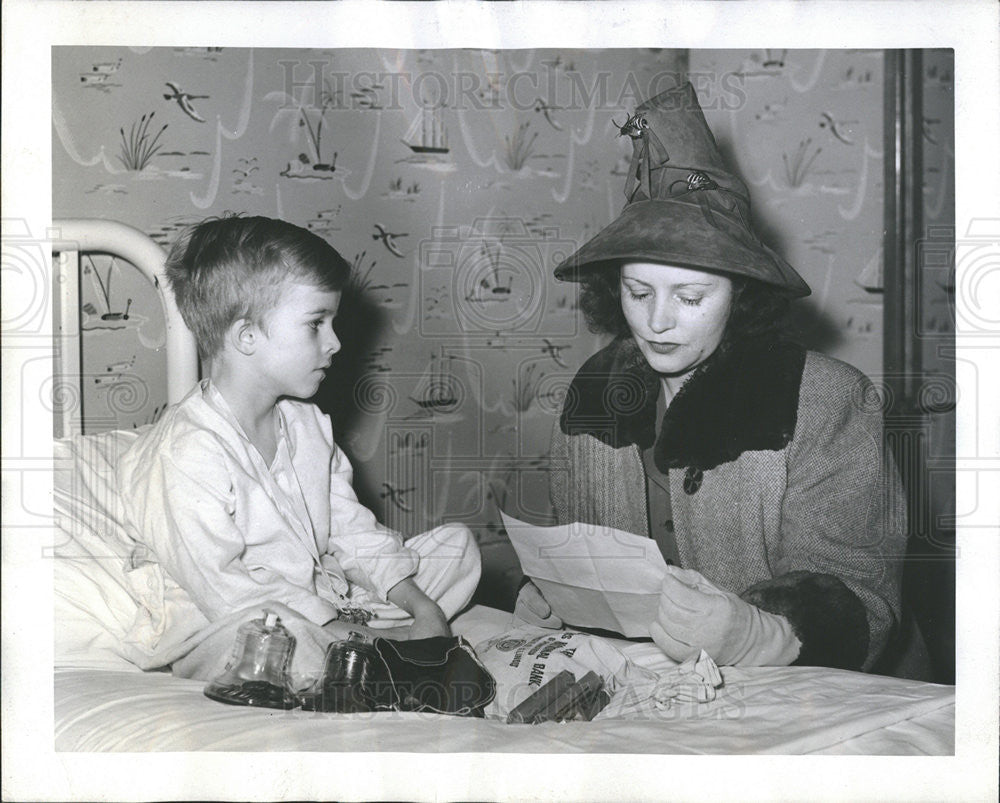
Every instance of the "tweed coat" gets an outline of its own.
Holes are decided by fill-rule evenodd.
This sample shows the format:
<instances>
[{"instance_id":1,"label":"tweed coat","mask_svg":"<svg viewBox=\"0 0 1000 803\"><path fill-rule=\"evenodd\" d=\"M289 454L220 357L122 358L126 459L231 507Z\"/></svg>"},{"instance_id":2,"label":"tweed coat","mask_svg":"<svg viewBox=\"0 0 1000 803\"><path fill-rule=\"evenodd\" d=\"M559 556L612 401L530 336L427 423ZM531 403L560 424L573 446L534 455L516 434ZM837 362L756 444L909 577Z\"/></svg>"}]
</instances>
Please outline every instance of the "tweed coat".
<instances>
[{"instance_id":1,"label":"tweed coat","mask_svg":"<svg viewBox=\"0 0 1000 803\"><path fill-rule=\"evenodd\" d=\"M583 521L649 535L646 486L641 450L653 445L657 468L668 473L675 534L682 565L763 609L787 617L802 644L796 663L869 670L887 643L901 616L901 570L906 538L905 506L898 474L883 446L881 411L872 383L859 370L832 358L785 343L748 343L713 356L697 369L670 402L657 439L655 421L659 381L629 337L616 340L589 359L571 382L551 446L551 496L560 523Z\"/></svg>"}]
</instances>

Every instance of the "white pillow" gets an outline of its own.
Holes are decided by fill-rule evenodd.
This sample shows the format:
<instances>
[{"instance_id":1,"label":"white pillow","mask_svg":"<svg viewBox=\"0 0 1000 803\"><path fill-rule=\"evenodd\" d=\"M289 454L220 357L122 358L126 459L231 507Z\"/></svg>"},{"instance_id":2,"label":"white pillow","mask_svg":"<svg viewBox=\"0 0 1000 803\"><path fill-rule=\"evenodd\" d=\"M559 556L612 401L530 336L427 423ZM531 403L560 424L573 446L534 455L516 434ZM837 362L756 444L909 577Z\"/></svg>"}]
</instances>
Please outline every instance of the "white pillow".
<instances>
[{"instance_id":1,"label":"white pillow","mask_svg":"<svg viewBox=\"0 0 1000 803\"><path fill-rule=\"evenodd\" d=\"M164 575L158 566L148 560L145 548L133 541L125 532L123 510L116 486L115 467L120 457L140 435L143 430L120 430L56 440L55 444L54 509L59 542L54 550L55 632L55 665L90 666L138 670L142 655L149 653L162 632L164 603Z\"/></svg>"}]
</instances>

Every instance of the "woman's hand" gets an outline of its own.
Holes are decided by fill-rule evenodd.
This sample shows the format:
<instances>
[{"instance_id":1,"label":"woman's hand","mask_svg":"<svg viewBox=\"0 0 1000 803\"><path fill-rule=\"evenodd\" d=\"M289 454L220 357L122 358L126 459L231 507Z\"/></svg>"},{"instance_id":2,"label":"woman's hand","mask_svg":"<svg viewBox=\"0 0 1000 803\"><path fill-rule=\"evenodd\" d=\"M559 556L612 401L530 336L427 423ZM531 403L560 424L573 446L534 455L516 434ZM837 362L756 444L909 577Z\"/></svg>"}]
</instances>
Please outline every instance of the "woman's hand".
<instances>
[{"instance_id":1,"label":"woman's hand","mask_svg":"<svg viewBox=\"0 0 1000 803\"><path fill-rule=\"evenodd\" d=\"M746 602L735 594L718 588L695 570L668 567L662 586L657 618L650 626L650 635L663 652L680 663L703 649L720 665L744 665L748 666L787 665L797 658L801 645L785 617L766 612Z\"/></svg>"},{"instance_id":2,"label":"woman's hand","mask_svg":"<svg viewBox=\"0 0 1000 803\"><path fill-rule=\"evenodd\" d=\"M390 589L386 597L390 602L411 614L413 622L409 629L408 638L412 640L440 636L451 637L451 630L441 608L416 585L412 578L405 578Z\"/></svg>"},{"instance_id":3,"label":"woman's hand","mask_svg":"<svg viewBox=\"0 0 1000 803\"><path fill-rule=\"evenodd\" d=\"M514 618L529 624L545 628L556 629L561 628L563 624L562 620L552 612L551 608L536 585L528 579L520 590L517 597L514 610Z\"/></svg>"}]
</instances>

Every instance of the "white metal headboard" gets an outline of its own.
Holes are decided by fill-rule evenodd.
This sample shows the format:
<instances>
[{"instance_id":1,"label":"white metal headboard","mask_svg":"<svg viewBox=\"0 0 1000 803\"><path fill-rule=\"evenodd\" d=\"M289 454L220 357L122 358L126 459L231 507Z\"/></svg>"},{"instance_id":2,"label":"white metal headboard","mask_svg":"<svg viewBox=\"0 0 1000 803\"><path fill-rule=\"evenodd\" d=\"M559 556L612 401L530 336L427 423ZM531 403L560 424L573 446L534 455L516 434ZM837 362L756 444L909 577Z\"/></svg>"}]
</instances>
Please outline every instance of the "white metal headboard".
<instances>
[{"instance_id":1,"label":"white metal headboard","mask_svg":"<svg viewBox=\"0 0 1000 803\"><path fill-rule=\"evenodd\" d=\"M56 370L62 384L74 384L75 398L82 398L79 385L82 372L80 325L80 254L89 252L115 255L135 266L153 283L162 306L165 318L168 404L179 401L198 379L198 361L195 340L182 319L163 272L165 254L162 248L143 232L117 221L98 219L55 219L53 223L53 253L59 259L59 268L54 274L61 278L54 292L56 306L55 315ZM80 431L80 408L78 403L56 410L55 435L61 436Z\"/></svg>"}]
</instances>

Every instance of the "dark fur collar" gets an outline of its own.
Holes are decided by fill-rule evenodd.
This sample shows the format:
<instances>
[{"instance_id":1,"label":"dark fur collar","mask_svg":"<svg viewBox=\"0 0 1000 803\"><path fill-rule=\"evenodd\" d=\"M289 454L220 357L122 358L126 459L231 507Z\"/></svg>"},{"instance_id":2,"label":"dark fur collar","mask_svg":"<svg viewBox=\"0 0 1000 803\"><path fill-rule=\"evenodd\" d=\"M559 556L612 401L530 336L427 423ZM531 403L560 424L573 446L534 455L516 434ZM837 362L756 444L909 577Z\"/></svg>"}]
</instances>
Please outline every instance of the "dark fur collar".
<instances>
[{"instance_id":1,"label":"dark fur collar","mask_svg":"<svg viewBox=\"0 0 1000 803\"><path fill-rule=\"evenodd\" d=\"M673 399L664 417L658 441L655 424L657 398L660 391L658 374L651 370L630 336L616 340L590 358L578 372L569 389L560 420L561 431L570 435L589 434L616 448L635 443L643 450L656 443L654 457L660 470L682 467L709 469L734 460L746 450L781 450L792 438L796 423L799 391L806 351L791 343L748 343L715 355L696 370Z\"/></svg>"}]
</instances>

